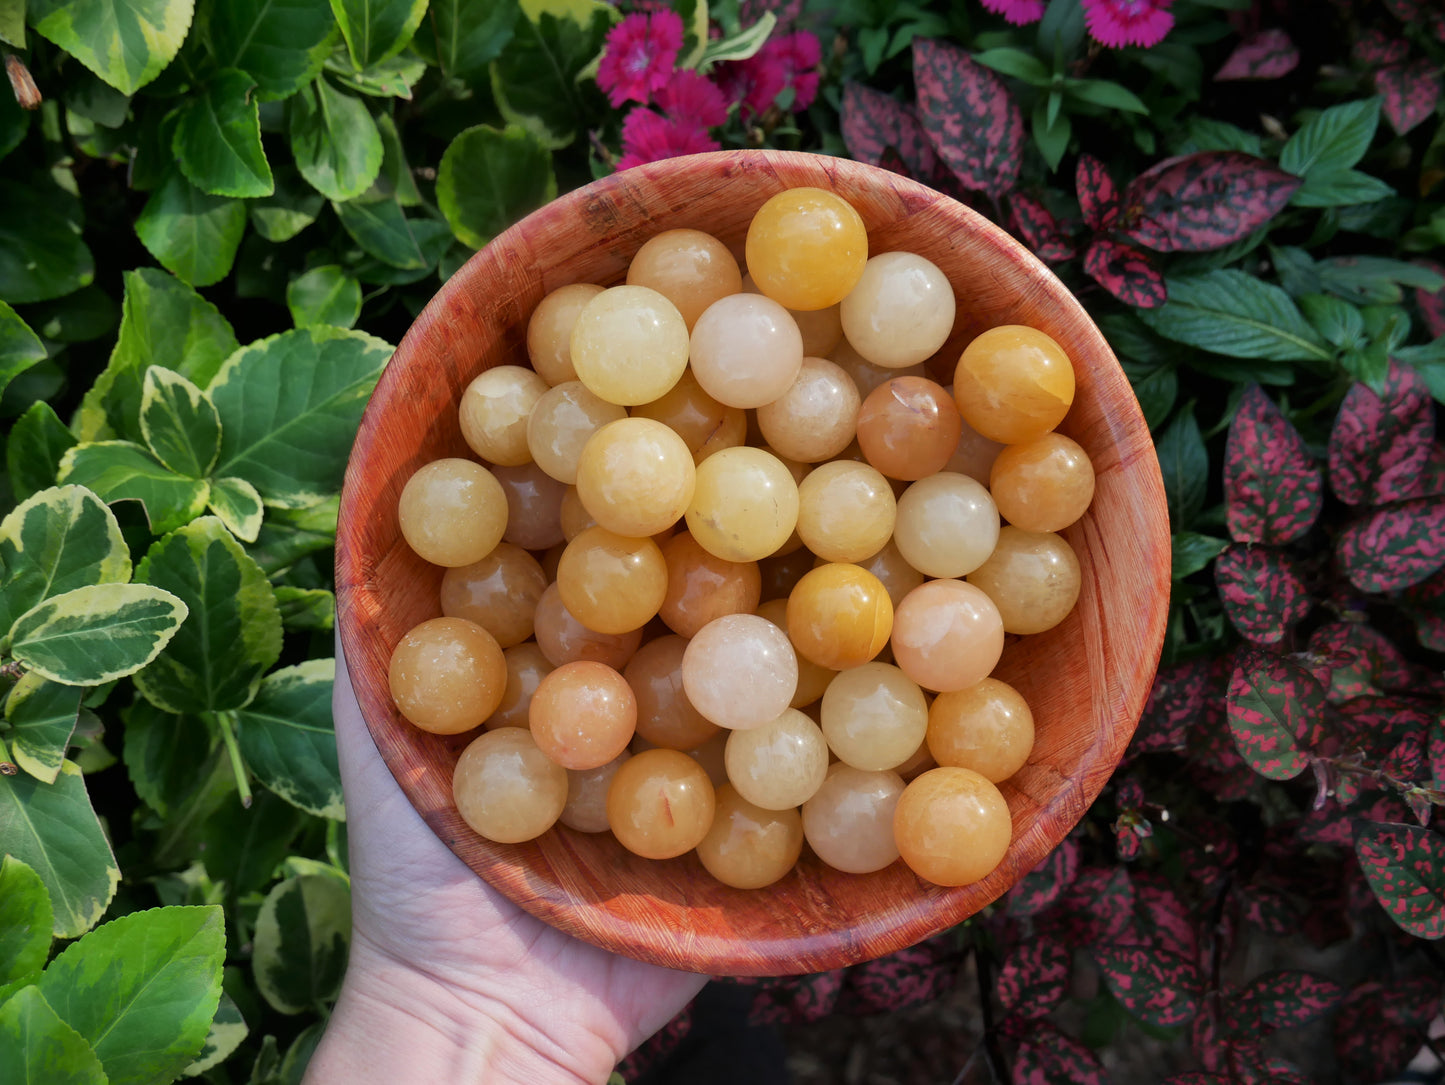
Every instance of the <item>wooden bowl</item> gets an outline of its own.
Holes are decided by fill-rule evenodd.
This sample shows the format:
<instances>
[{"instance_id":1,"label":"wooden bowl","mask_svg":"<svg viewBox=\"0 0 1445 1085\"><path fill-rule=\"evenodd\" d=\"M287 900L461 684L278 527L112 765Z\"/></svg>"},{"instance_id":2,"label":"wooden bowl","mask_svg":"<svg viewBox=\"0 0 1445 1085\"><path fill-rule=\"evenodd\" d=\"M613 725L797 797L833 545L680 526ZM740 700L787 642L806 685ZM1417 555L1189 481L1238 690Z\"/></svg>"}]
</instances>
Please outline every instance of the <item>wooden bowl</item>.
<instances>
[{"instance_id":1,"label":"wooden bowl","mask_svg":"<svg viewBox=\"0 0 1445 1085\"><path fill-rule=\"evenodd\" d=\"M526 910L566 932L615 952L679 969L719 975L774 975L822 971L881 956L944 930L994 901L1054 848L1081 818L1121 758L1146 701L1162 642L1169 594L1170 538L1159 465L1136 399L1107 343L1072 295L1042 264L1004 232L960 203L893 173L844 160L792 152L728 151L667 160L613 175L561 197L496 238L447 282L410 329L380 380L360 426L343 489L335 557L341 641L361 708L381 754L410 800L441 839L477 873ZM1098 475L1090 511L1065 533L1082 562L1082 592L1076 609L1058 628L1011 643L996 673L1029 699L1038 733L1030 762L1002 787L1014 820L1012 845L998 869L974 886L943 888L922 882L900 862L868 876L836 872L808 856L782 881L759 891L734 890L711 879L693 854L660 863L631 856L609 834L585 835L559 826L527 845L496 845L478 836L459 818L451 799L452 766L471 735L443 738L418 731L397 714L388 692L389 654L407 629L438 614L441 570L418 559L400 536L396 505L411 472L437 457L471 455L460 434L456 411L463 389L479 371L498 364L526 364L525 329L532 310L547 292L567 283L619 283L632 256L647 239L666 228L692 227L714 234L740 254L749 220L768 196L797 185L835 190L858 210L869 230L871 252L912 250L940 265L955 287L958 325L939 357L949 375L964 344L988 326L1017 322L1042 329L1066 347L1077 373L1077 398L1061 429L1088 450Z\"/></svg>"}]
</instances>

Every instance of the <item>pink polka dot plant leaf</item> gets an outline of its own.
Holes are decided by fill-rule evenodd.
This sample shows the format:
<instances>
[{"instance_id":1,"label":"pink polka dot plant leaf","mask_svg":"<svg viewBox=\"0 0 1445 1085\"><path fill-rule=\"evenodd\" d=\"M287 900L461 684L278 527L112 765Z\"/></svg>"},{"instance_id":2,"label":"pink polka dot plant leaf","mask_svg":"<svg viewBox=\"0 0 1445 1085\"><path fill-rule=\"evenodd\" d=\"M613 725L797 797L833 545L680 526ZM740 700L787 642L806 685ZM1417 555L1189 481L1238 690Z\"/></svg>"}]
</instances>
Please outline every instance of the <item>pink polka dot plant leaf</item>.
<instances>
[{"instance_id":1,"label":"pink polka dot plant leaf","mask_svg":"<svg viewBox=\"0 0 1445 1085\"><path fill-rule=\"evenodd\" d=\"M1427 733L1425 748L1429 769L1431 786L1437 790L1445 790L1445 715L1437 715L1430 725Z\"/></svg>"},{"instance_id":2,"label":"pink polka dot plant leaf","mask_svg":"<svg viewBox=\"0 0 1445 1085\"><path fill-rule=\"evenodd\" d=\"M1036 915L1057 902L1078 875L1080 862L1079 846L1076 839L1069 837L1058 847L1052 851L1032 870L1017 882L1006 897L1006 911L1011 918L1022 918Z\"/></svg>"},{"instance_id":3,"label":"pink polka dot plant leaf","mask_svg":"<svg viewBox=\"0 0 1445 1085\"><path fill-rule=\"evenodd\" d=\"M1196 920L1177 891L1160 875L1148 872L1138 872L1133 877L1135 888L1135 916L1136 922L1133 944L1154 945L1190 961L1198 958L1198 939L1196 931Z\"/></svg>"},{"instance_id":4,"label":"pink polka dot plant leaf","mask_svg":"<svg viewBox=\"0 0 1445 1085\"><path fill-rule=\"evenodd\" d=\"M1019 940L1000 966L996 987L999 1003L1004 1012L1024 1020L1033 1020L1045 1017L1062 1002L1068 993L1072 975L1072 952L1068 947L1048 936Z\"/></svg>"},{"instance_id":5,"label":"pink polka dot plant leaf","mask_svg":"<svg viewBox=\"0 0 1445 1085\"><path fill-rule=\"evenodd\" d=\"M1221 248L1251 234L1281 212L1303 181L1260 158L1238 151L1206 151L1163 160L1135 178L1125 190L1118 229L1138 243L1159 252L1199 252Z\"/></svg>"},{"instance_id":6,"label":"pink polka dot plant leaf","mask_svg":"<svg viewBox=\"0 0 1445 1085\"><path fill-rule=\"evenodd\" d=\"M1059 1085L1066 1082L1070 1085L1102 1085L1105 1081L1104 1069L1098 1058L1087 1047L1065 1034L1048 1021L1029 1022L1027 1037L1019 1039L1013 1067L1012 1085Z\"/></svg>"},{"instance_id":7,"label":"pink polka dot plant leaf","mask_svg":"<svg viewBox=\"0 0 1445 1085\"><path fill-rule=\"evenodd\" d=\"M1290 780L1304 771L1309 765L1309 752L1322 737L1325 702L1324 688L1305 668L1283 656L1256 649L1241 650L1228 690L1226 716L1238 752L1257 774L1273 780Z\"/></svg>"},{"instance_id":8,"label":"pink polka dot plant leaf","mask_svg":"<svg viewBox=\"0 0 1445 1085\"><path fill-rule=\"evenodd\" d=\"M1147 753L1182 751L1185 747L1189 730L1213 711L1217 714L1223 693L1218 661L1206 658L1198 658L1162 667L1157 676L1129 750L1129 757Z\"/></svg>"},{"instance_id":9,"label":"pink polka dot plant leaf","mask_svg":"<svg viewBox=\"0 0 1445 1085\"><path fill-rule=\"evenodd\" d=\"M1415 623L1417 639L1422 646L1435 651L1445 652L1445 569L1404 591L1399 600L1404 611Z\"/></svg>"},{"instance_id":10,"label":"pink polka dot plant leaf","mask_svg":"<svg viewBox=\"0 0 1445 1085\"><path fill-rule=\"evenodd\" d=\"M1122 938L1134 923L1135 894L1128 868L1121 865L1112 867L1092 866L1081 870L1055 908L1039 919L1039 929L1067 944L1081 945L1110 944Z\"/></svg>"},{"instance_id":11,"label":"pink polka dot plant leaf","mask_svg":"<svg viewBox=\"0 0 1445 1085\"><path fill-rule=\"evenodd\" d=\"M1324 1015L1336 1006L1344 996L1344 990L1332 980L1302 970L1277 970L1258 976L1228 998L1225 1028L1227 1037L1242 1042L1257 1041L1283 1029L1301 1027Z\"/></svg>"},{"instance_id":12,"label":"pink polka dot plant leaf","mask_svg":"<svg viewBox=\"0 0 1445 1085\"><path fill-rule=\"evenodd\" d=\"M1092 241L1084 254L1083 266L1086 273L1120 301L1140 309L1160 308L1167 300L1167 291L1162 273L1150 254L1138 247L1112 238L1102 237Z\"/></svg>"},{"instance_id":13,"label":"pink polka dot plant leaf","mask_svg":"<svg viewBox=\"0 0 1445 1085\"><path fill-rule=\"evenodd\" d=\"M1437 976L1432 974L1400 977L1388 983L1370 980L1359 983L1345 995L1331 1023L1333 1049L1342 1071L1359 1080L1386 1080L1403 1071L1420 1048L1422 1035L1441 1008L1442 989Z\"/></svg>"},{"instance_id":14,"label":"pink polka dot plant leaf","mask_svg":"<svg viewBox=\"0 0 1445 1085\"><path fill-rule=\"evenodd\" d=\"M1013 189L1017 182L1022 158L1025 130L1021 110L997 74L974 61L965 50L943 41L921 38L914 40L912 50L918 112L922 125L939 156L966 189L999 198Z\"/></svg>"},{"instance_id":15,"label":"pink polka dot plant leaf","mask_svg":"<svg viewBox=\"0 0 1445 1085\"><path fill-rule=\"evenodd\" d=\"M1310 654L1333 656L1328 692L1331 702L1347 701L1373 692L1411 689L1418 682L1418 672L1389 638L1364 622L1341 620L1320 625L1309 637Z\"/></svg>"},{"instance_id":16,"label":"pink polka dot plant leaf","mask_svg":"<svg viewBox=\"0 0 1445 1085\"><path fill-rule=\"evenodd\" d=\"M1445 565L1445 498L1432 497L1407 501L1381 508L1350 523L1336 540L1336 558L1351 584L1364 593L1387 593L1401 590L1424 581Z\"/></svg>"},{"instance_id":17,"label":"pink polka dot plant leaf","mask_svg":"<svg viewBox=\"0 0 1445 1085\"><path fill-rule=\"evenodd\" d=\"M885 153L890 147L899 155L910 176L923 177L935 172L936 154L913 108L889 95L851 80L844 85L840 115L841 131L850 156L873 166L882 164Z\"/></svg>"},{"instance_id":18,"label":"pink polka dot plant leaf","mask_svg":"<svg viewBox=\"0 0 1445 1085\"><path fill-rule=\"evenodd\" d=\"M1105 164L1095 156L1086 153L1080 155L1075 172L1076 193L1085 222L1094 231L1105 231L1111 229L1117 220L1120 212L1120 199L1118 189Z\"/></svg>"},{"instance_id":19,"label":"pink polka dot plant leaf","mask_svg":"<svg viewBox=\"0 0 1445 1085\"><path fill-rule=\"evenodd\" d=\"M1330 487L1343 502L1354 506L1383 504L1416 496L1422 473L1434 448L1435 414L1430 390L1417 370L1392 362L1379 393L1361 383L1354 384L1346 395L1335 420L1327 447Z\"/></svg>"},{"instance_id":20,"label":"pink polka dot plant leaf","mask_svg":"<svg viewBox=\"0 0 1445 1085\"><path fill-rule=\"evenodd\" d=\"M1365 30L1351 47L1351 58L1362 67L1377 69L1403 61L1409 53L1409 43L1402 37L1387 32L1379 27L1370 27Z\"/></svg>"},{"instance_id":21,"label":"pink polka dot plant leaf","mask_svg":"<svg viewBox=\"0 0 1445 1085\"><path fill-rule=\"evenodd\" d=\"M1419 58L1410 62L1390 65L1376 70L1374 76L1375 87L1381 98L1381 113L1398 135L1404 135L1433 116L1441 94L1441 84L1438 66L1427 58Z\"/></svg>"},{"instance_id":22,"label":"pink polka dot plant leaf","mask_svg":"<svg viewBox=\"0 0 1445 1085\"><path fill-rule=\"evenodd\" d=\"M1284 545L1303 539L1318 519L1323 501L1322 475L1299 433L1259 385L1249 384L1245 391L1226 438L1223 474L1226 521L1230 534L1236 542Z\"/></svg>"},{"instance_id":23,"label":"pink polka dot plant leaf","mask_svg":"<svg viewBox=\"0 0 1445 1085\"><path fill-rule=\"evenodd\" d=\"M1299 50L1283 28L1267 28L1246 38L1234 49L1214 76L1216 81L1276 79L1294 70L1300 59Z\"/></svg>"},{"instance_id":24,"label":"pink polka dot plant leaf","mask_svg":"<svg viewBox=\"0 0 1445 1085\"><path fill-rule=\"evenodd\" d=\"M1195 962L1152 946L1094 946L1092 952L1109 990L1127 1012L1146 1024L1167 1028L1188 1024L1198 1011L1202 982Z\"/></svg>"},{"instance_id":25,"label":"pink polka dot plant leaf","mask_svg":"<svg viewBox=\"0 0 1445 1085\"><path fill-rule=\"evenodd\" d=\"M1306 617L1313 608L1313 600L1296 563L1282 551L1263 546L1235 545L1221 553L1214 565L1215 581L1225 613L1240 635L1253 643L1267 645L1281 642L1295 625Z\"/></svg>"},{"instance_id":26,"label":"pink polka dot plant leaf","mask_svg":"<svg viewBox=\"0 0 1445 1085\"><path fill-rule=\"evenodd\" d=\"M1402 929L1419 938L1434 940L1445 937L1445 837L1431 829L1415 825L1386 823L1360 823L1355 830L1355 851L1365 875L1379 902L1386 912Z\"/></svg>"},{"instance_id":27,"label":"pink polka dot plant leaf","mask_svg":"<svg viewBox=\"0 0 1445 1085\"><path fill-rule=\"evenodd\" d=\"M1057 219L1041 201L1017 191L1009 197L1010 229L1045 263L1060 263L1074 257L1076 249L1068 233Z\"/></svg>"}]
</instances>

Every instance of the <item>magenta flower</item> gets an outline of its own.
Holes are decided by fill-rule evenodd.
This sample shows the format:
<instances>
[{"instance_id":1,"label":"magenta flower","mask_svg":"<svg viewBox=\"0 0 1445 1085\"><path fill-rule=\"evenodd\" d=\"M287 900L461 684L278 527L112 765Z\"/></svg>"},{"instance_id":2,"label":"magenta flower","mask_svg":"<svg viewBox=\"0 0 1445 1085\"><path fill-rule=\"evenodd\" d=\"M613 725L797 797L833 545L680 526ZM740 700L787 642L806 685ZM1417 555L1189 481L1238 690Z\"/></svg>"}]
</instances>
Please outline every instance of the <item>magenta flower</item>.
<instances>
[{"instance_id":1,"label":"magenta flower","mask_svg":"<svg viewBox=\"0 0 1445 1085\"><path fill-rule=\"evenodd\" d=\"M717 73L718 85L729 100L740 102L745 111L758 115L766 111L785 88L793 87L794 99L791 109L796 112L806 109L816 97L819 80L818 66L821 59L821 45L816 36L807 30L769 40L755 56L743 61L719 65Z\"/></svg>"},{"instance_id":2,"label":"magenta flower","mask_svg":"<svg viewBox=\"0 0 1445 1085\"><path fill-rule=\"evenodd\" d=\"M791 109L796 113L806 109L815 99L819 81L818 67L821 59L821 45L817 36L808 31L799 31L767 43L762 52L770 54L770 58L782 68L785 76L785 86L792 86L796 95Z\"/></svg>"},{"instance_id":3,"label":"magenta flower","mask_svg":"<svg viewBox=\"0 0 1445 1085\"><path fill-rule=\"evenodd\" d=\"M1082 0L1089 33L1103 45L1114 48L1132 45L1148 47L1156 44L1164 38L1173 25L1173 17L1168 10L1172 0Z\"/></svg>"},{"instance_id":4,"label":"magenta flower","mask_svg":"<svg viewBox=\"0 0 1445 1085\"><path fill-rule=\"evenodd\" d=\"M680 70L673 74L666 85L657 92L657 104L670 120L697 127L710 128L725 123L729 104L722 91L705 77L693 70Z\"/></svg>"},{"instance_id":5,"label":"magenta flower","mask_svg":"<svg viewBox=\"0 0 1445 1085\"><path fill-rule=\"evenodd\" d=\"M677 156L718 150L720 145L709 137L705 129L697 125L664 118L650 109L638 107L631 110L624 119L622 127L622 155L617 164L618 170Z\"/></svg>"},{"instance_id":6,"label":"magenta flower","mask_svg":"<svg viewBox=\"0 0 1445 1085\"><path fill-rule=\"evenodd\" d=\"M747 60L718 64L716 71L717 84L728 101L739 102L745 112L760 114L769 109L786 84L786 74L781 65L768 59L761 53Z\"/></svg>"},{"instance_id":7,"label":"magenta flower","mask_svg":"<svg viewBox=\"0 0 1445 1085\"><path fill-rule=\"evenodd\" d=\"M611 29L607 36L604 54L597 71L597 82L615 108L630 100L647 103L670 79L683 42L684 29L681 17L671 10L645 14L630 14Z\"/></svg>"},{"instance_id":8,"label":"magenta flower","mask_svg":"<svg viewBox=\"0 0 1445 1085\"><path fill-rule=\"evenodd\" d=\"M980 0L983 6L990 11L1003 16L1009 23L1022 26L1036 22L1042 18L1045 8L1044 0Z\"/></svg>"}]
</instances>

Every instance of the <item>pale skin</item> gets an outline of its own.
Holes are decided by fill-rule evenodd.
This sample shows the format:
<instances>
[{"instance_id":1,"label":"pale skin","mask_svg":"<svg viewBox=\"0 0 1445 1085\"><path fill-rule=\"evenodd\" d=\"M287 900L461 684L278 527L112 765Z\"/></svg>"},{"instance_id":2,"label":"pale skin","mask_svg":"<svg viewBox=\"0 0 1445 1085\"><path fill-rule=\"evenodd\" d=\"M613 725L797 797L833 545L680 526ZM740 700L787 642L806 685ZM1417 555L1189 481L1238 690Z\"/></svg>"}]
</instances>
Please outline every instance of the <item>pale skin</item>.
<instances>
[{"instance_id":1,"label":"pale skin","mask_svg":"<svg viewBox=\"0 0 1445 1085\"><path fill-rule=\"evenodd\" d=\"M619 1060L676 1014L702 988L706 977L662 968L615 955L567 936L528 914L486 884L443 845L409 803L378 754L360 713L339 646L333 708L349 828L353 929L350 963L341 994L305 1077L307 1085L419 1082L554 1083L604 1083Z\"/></svg>"}]
</instances>

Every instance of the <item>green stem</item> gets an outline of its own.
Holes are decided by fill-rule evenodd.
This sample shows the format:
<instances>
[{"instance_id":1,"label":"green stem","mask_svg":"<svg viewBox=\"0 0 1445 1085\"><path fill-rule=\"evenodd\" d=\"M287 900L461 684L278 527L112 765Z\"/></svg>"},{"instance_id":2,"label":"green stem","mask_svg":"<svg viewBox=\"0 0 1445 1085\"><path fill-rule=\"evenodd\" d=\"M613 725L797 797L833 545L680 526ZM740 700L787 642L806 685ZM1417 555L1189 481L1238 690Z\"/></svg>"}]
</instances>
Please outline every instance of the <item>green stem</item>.
<instances>
[{"instance_id":1,"label":"green stem","mask_svg":"<svg viewBox=\"0 0 1445 1085\"><path fill-rule=\"evenodd\" d=\"M247 772L235 736L233 722L233 714L229 712L220 712L215 714L236 781L239 794L243 808L249 809L252 803L252 793L249 785Z\"/></svg>"}]
</instances>

